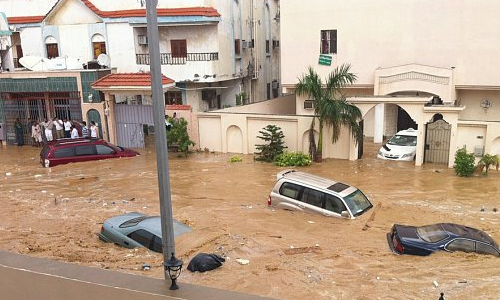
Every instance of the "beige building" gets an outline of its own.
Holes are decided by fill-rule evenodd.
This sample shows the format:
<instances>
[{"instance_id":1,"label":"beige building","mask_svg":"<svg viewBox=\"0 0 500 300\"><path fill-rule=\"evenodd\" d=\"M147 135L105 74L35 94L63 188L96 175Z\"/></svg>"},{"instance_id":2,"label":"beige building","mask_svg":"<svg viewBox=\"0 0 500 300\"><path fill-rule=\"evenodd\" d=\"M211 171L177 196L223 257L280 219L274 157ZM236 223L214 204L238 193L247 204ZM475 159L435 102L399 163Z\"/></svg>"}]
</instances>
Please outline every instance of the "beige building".
<instances>
[{"instance_id":1,"label":"beige building","mask_svg":"<svg viewBox=\"0 0 500 300\"><path fill-rule=\"evenodd\" d=\"M500 10L500 2L491 0L481 2L481 6L471 1L394 0L364 1L314 0L305 5L299 0L282 1L280 22L281 34L282 87L285 93L293 93L297 79L311 66L324 78L335 67L344 63L351 64L352 70L358 77L357 82L346 91L350 101L360 108L364 117L365 136L372 137L375 142L379 143L399 130L409 127L418 127L417 165L427 162L442 162L452 166L456 150L464 146L479 157L484 153L500 155L500 71L499 67L500 59L496 54L500 46L500 19L493 13ZM346 133L344 138L324 149L323 157L332 157L356 159L358 148ZM303 97L296 97L297 115L307 115L313 112ZM432 122L442 116L446 126L435 129ZM438 138L432 138L433 130L438 130Z\"/></svg>"}]
</instances>

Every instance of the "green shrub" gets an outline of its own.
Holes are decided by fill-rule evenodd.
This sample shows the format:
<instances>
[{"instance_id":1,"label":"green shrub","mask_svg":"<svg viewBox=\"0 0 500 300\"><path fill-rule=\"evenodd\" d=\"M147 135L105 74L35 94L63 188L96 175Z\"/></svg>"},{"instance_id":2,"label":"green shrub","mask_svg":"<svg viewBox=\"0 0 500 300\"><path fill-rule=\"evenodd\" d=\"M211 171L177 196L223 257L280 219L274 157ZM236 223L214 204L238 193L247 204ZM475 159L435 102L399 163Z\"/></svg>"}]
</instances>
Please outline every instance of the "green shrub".
<instances>
[{"instance_id":1,"label":"green shrub","mask_svg":"<svg viewBox=\"0 0 500 300\"><path fill-rule=\"evenodd\" d=\"M169 120L172 125L171 129L167 133L167 146L170 147L177 146L179 152L183 152L186 157L190 146L194 146L195 144L189 137L187 129L188 122L183 118L179 119L171 119Z\"/></svg>"},{"instance_id":2,"label":"green shrub","mask_svg":"<svg viewBox=\"0 0 500 300\"><path fill-rule=\"evenodd\" d=\"M473 175L475 168L475 164L474 166L475 160L474 155L471 153L467 153L467 151L465 147L460 149L456 151L454 164L454 168L457 175L461 177L469 177Z\"/></svg>"},{"instance_id":3,"label":"green shrub","mask_svg":"<svg viewBox=\"0 0 500 300\"><path fill-rule=\"evenodd\" d=\"M258 152L254 153L258 156L254 159L258 161L273 162L278 155L282 154L285 148L283 139L284 135L281 130L281 128L275 125L267 125L263 130L259 131L262 135L257 137L268 143L256 145L256 149Z\"/></svg>"},{"instance_id":4,"label":"green shrub","mask_svg":"<svg viewBox=\"0 0 500 300\"><path fill-rule=\"evenodd\" d=\"M300 152L284 152L276 157L275 162L274 160L275 165L283 167L292 166L309 166L312 162L312 161L309 155L304 154Z\"/></svg>"},{"instance_id":5,"label":"green shrub","mask_svg":"<svg viewBox=\"0 0 500 300\"><path fill-rule=\"evenodd\" d=\"M242 162L242 158L241 157L236 155L237 156L232 156L229 160L230 163L241 162Z\"/></svg>"}]
</instances>

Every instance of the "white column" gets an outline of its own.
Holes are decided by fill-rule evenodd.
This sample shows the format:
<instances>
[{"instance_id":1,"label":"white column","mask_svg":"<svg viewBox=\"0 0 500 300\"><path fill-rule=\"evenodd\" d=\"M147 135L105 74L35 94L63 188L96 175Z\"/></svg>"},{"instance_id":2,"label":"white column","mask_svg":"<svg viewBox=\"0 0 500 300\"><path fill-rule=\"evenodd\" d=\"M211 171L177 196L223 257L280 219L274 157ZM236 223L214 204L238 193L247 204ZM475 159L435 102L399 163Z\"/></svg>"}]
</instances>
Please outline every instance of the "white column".
<instances>
[{"instance_id":1,"label":"white column","mask_svg":"<svg viewBox=\"0 0 500 300\"><path fill-rule=\"evenodd\" d=\"M385 103L381 103L375 106L374 117L374 143L382 143L383 141L384 128L385 110Z\"/></svg>"}]
</instances>

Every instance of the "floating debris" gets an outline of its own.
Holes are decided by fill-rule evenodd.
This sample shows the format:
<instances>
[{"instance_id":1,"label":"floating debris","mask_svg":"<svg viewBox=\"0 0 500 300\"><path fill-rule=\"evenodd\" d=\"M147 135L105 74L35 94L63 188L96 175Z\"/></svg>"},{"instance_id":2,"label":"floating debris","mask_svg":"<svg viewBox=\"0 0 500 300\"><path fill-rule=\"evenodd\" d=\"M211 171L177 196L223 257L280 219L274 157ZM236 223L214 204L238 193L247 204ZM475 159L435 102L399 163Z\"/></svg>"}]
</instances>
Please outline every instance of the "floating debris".
<instances>
[{"instance_id":1,"label":"floating debris","mask_svg":"<svg viewBox=\"0 0 500 300\"><path fill-rule=\"evenodd\" d=\"M244 259L238 258L235 260L241 265L247 265L249 264L249 260L248 259Z\"/></svg>"}]
</instances>

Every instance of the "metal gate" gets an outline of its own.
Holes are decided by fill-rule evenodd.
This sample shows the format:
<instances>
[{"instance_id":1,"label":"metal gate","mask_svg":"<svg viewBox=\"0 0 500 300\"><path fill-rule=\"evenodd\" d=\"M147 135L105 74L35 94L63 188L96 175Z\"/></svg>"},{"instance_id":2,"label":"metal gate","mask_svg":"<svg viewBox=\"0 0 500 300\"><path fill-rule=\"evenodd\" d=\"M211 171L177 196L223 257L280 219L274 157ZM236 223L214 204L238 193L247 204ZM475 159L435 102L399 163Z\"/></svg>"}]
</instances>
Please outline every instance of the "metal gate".
<instances>
[{"instance_id":1,"label":"metal gate","mask_svg":"<svg viewBox=\"0 0 500 300\"><path fill-rule=\"evenodd\" d=\"M431 163L448 163L449 158L450 144L451 130L451 126L452 125L441 119L431 123L427 123L426 137L425 150L424 161Z\"/></svg>"},{"instance_id":2,"label":"metal gate","mask_svg":"<svg viewBox=\"0 0 500 300\"><path fill-rule=\"evenodd\" d=\"M147 125L151 126L154 124L153 117L153 109L152 105L131 105L117 104L115 107L117 142L120 146L131 148L145 148L144 137L144 132L143 125Z\"/></svg>"},{"instance_id":3,"label":"metal gate","mask_svg":"<svg viewBox=\"0 0 500 300\"><path fill-rule=\"evenodd\" d=\"M8 144L15 144L14 122L18 117L23 125L24 144L32 144L31 133L31 120L35 120L42 121L46 119L50 119L57 117L61 119L82 120L82 115L79 92L3 92L0 96L3 101L3 110L4 112Z\"/></svg>"}]
</instances>

